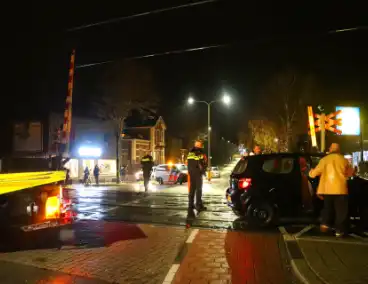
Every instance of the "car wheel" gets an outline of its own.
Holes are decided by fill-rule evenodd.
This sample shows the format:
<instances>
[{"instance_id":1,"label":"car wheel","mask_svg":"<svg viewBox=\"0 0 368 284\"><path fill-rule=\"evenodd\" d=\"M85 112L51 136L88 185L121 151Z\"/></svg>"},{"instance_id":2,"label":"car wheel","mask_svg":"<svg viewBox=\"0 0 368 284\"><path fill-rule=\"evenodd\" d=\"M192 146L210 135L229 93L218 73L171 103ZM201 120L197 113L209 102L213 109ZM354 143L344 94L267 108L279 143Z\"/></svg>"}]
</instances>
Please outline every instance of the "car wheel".
<instances>
[{"instance_id":1,"label":"car wheel","mask_svg":"<svg viewBox=\"0 0 368 284\"><path fill-rule=\"evenodd\" d=\"M249 205L246 213L246 217L250 225L252 225L260 227L266 227L271 225L275 223L276 216L276 212L274 207L268 203L264 202L256 202Z\"/></svg>"}]
</instances>

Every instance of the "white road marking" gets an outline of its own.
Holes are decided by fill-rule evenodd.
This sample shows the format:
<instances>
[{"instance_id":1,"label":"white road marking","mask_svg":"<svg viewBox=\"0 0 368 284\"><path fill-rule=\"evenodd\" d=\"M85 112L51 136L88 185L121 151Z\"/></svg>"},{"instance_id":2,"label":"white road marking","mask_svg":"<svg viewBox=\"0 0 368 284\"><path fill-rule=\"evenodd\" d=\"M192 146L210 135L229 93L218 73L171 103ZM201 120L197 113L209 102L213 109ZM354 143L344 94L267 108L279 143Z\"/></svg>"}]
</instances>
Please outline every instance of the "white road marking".
<instances>
[{"instance_id":1,"label":"white road marking","mask_svg":"<svg viewBox=\"0 0 368 284\"><path fill-rule=\"evenodd\" d=\"M163 282L163 284L168 284L172 283L172 282L174 279L175 275L178 270L180 266L180 264L173 264L167 274Z\"/></svg>"},{"instance_id":2,"label":"white road marking","mask_svg":"<svg viewBox=\"0 0 368 284\"><path fill-rule=\"evenodd\" d=\"M163 282L163 284L171 284L175 277L176 272L179 270L180 264L173 264L167 274ZM199 231L199 229L193 229L191 233L186 241L187 244L191 244L194 240Z\"/></svg>"},{"instance_id":3,"label":"white road marking","mask_svg":"<svg viewBox=\"0 0 368 284\"><path fill-rule=\"evenodd\" d=\"M356 241L347 241L335 239L321 239L310 237L301 237L297 239L303 241L319 242L332 243L349 244L359 245L368 246L368 242Z\"/></svg>"},{"instance_id":4,"label":"white road marking","mask_svg":"<svg viewBox=\"0 0 368 284\"><path fill-rule=\"evenodd\" d=\"M198 229L194 229L191 233L187 240L186 239L186 243L192 243L195 238L195 237L199 231Z\"/></svg>"},{"instance_id":5,"label":"white road marking","mask_svg":"<svg viewBox=\"0 0 368 284\"><path fill-rule=\"evenodd\" d=\"M281 233L284 240L285 241L292 241L296 239L290 234L286 231L285 227L281 226L279 227L278 228Z\"/></svg>"},{"instance_id":6,"label":"white road marking","mask_svg":"<svg viewBox=\"0 0 368 284\"><path fill-rule=\"evenodd\" d=\"M308 225L308 226L304 228L300 231L298 233L294 234L294 237L297 238L301 236L303 234L309 231L314 228L315 228L315 225Z\"/></svg>"}]
</instances>

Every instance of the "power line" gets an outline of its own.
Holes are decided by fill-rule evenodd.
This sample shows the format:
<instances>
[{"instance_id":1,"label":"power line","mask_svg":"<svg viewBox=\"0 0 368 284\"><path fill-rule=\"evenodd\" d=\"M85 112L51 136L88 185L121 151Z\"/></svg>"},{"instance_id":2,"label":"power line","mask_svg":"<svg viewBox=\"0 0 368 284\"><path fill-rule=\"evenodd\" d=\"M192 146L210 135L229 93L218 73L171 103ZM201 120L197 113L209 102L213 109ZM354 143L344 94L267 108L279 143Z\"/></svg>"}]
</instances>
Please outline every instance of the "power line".
<instances>
[{"instance_id":1,"label":"power line","mask_svg":"<svg viewBox=\"0 0 368 284\"><path fill-rule=\"evenodd\" d=\"M178 50L175 50L163 52L148 54L139 56L129 57L123 59L121 59L125 61L134 60L145 59L149 58L162 56L179 54L193 52L224 47L232 45L232 43L228 43L226 44L210 45L206 46L190 48ZM103 65L115 62L117 60L107 60L109 61L104 61L86 64L76 65L77 70L78 69L83 68L92 67L100 65Z\"/></svg>"},{"instance_id":2,"label":"power line","mask_svg":"<svg viewBox=\"0 0 368 284\"><path fill-rule=\"evenodd\" d=\"M71 32L75 31L89 28L118 22L146 16L162 13L181 9L186 8L217 2L222 0L203 0L205 1L200 1L192 3L169 7L167 8L158 9L154 10L126 16L110 19L104 21L93 23L71 28L67 30L67 32Z\"/></svg>"},{"instance_id":3,"label":"power line","mask_svg":"<svg viewBox=\"0 0 368 284\"><path fill-rule=\"evenodd\" d=\"M223 44L209 45L198 47L184 49L167 51L165 52L161 52L149 54L138 56L129 57L121 59L123 61L135 60L144 59L162 56L182 54L184 53L195 52L211 49L215 49L227 47L236 44L238 44L245 41L239 41L235 42L225 43ZM368 26L362 26L358 27L348 28L343 29L339 29L328 31L327 34L333 34L346 32L350 32L362 30L368 30ZM92 67L103 65L115 62L120 60L107 60L109 61L104 61L85 64L76 65L76 69ZM267 38L269 39L257 40L258 42L272 40L271 38Z\"/></svg>"}]
</instances>

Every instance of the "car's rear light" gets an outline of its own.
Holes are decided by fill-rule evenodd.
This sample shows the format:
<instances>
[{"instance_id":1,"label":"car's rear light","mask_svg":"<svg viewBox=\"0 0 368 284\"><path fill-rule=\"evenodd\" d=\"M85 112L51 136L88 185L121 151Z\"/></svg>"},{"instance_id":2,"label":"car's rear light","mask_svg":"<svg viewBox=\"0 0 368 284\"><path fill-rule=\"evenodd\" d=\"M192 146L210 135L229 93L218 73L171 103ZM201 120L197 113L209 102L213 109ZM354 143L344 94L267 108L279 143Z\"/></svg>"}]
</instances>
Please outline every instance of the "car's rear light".
<instances>
[{"instance_id":1,"label":"car's rear light","mask_svg":"<svg viewBox=\"0 0 368 284\"><path fill-rule=\"evenodd\" d=\"M60 205L60 200L58 196L53 196L47 198L45 206L45 218L48 219L52 219L59 218L60 214L61 204Z\"/></svg>"},{"instance_id":2,"label":"car's rear light","mask_svg":"<svg viewBox=\"0 0 368 284\"><path fill-rule=\"evenodd\" d=\"M240 179L238 183L238 188L242 190L246 190L249 189L250 185L251 187L251 178L242 178L244 179Z\"/></svg>"}]
</instances>

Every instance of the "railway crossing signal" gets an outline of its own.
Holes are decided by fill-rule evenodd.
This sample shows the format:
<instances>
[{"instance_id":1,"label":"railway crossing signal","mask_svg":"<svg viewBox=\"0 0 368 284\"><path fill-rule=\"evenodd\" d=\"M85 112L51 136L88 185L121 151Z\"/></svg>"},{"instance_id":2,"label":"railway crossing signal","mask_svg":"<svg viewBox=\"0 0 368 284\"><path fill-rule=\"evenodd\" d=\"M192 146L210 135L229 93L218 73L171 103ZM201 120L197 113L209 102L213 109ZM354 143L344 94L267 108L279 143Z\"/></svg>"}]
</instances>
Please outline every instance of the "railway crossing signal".
<instances>
[{"instance_id":1,"label":"railway crossing signal","mask_svg":"<svg viewBox=\"0 0 368 284\"><path fill-rule=\"evenodd\" d=\"M327 130L335 133L339 135L343 134L342 133L341 130L337 129L336 126L340 126L343 124L342 123L341 119L335 119L336 116L341 113L341 111L337 111L328 115L320 114L315 114L314 117L316 118L315 123L316 128L315 130L316 132L320 132L322 127L321 127L323 122L325 130Z\"/></svg>"},{"instance_id":2,"label":"railway crossing signal","mask_svg":"<svg viewBox=\"0 0 368 284\"><path fill-rule=\"evenodd\" d=\"M316 132L321 132L321 151L324 152L325 148L325 130L341 135L343 132L335 127L343 125L341 119L336 119L336 116L341 113L341 110L331 113L327 115L323 113L319 114L313 114L312 106L308 106L308 111L309 125L310 131L308 132L312 140L312 144L315 148L317 146L316 137Z\"/></svg>"}]
</instances>

